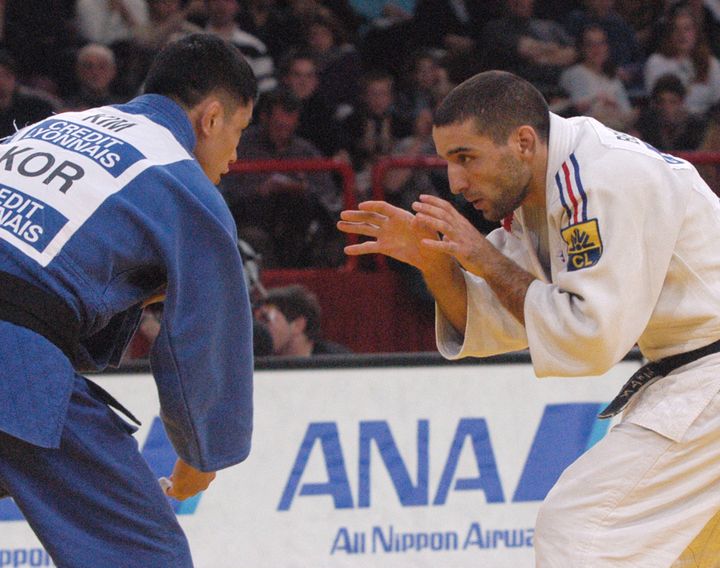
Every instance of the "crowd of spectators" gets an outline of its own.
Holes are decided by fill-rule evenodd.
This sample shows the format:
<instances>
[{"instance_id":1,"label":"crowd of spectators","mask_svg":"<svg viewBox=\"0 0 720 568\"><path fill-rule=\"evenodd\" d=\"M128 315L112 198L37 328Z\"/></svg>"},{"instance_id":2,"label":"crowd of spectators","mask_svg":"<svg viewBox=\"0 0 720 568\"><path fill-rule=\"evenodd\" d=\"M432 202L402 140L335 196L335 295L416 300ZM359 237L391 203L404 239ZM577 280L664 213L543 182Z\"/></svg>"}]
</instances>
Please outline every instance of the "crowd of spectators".
<instances>
[{"instance_id":1,"label":"crowd of spectators","mask_svg":"<svg viewBox=\"0 0 720 568\"><path fill-rule=\"evenodd\" d=\"M254 124L237 148L240 159L318 157L343 160L355 169L358 201L371 196L371 171L379 157L389 155L432 156L431 119L434 107L453 86L477 72L491 68L508 70L527 78L545 94L553 111L564 116L589 115L667 151L720 150L720 0L379 0L47 0L43 2L0 0L0 137L55 112L123 102L138 94L152 58L165 43L200 30L227 38L243 52L259 78L260 95ZM240 234L262 255L264 267L337 266L343 262L342 239L331 229L343 202L339 176L331 173L269 174L234 174L226 177L220 188L236 218ZM383 188L389 201L407 207L421 191L451 198L446 181L436 170L389 170ZM718 181L713 169L705 171L711 183Z\"/></svg>"}]
</instances>

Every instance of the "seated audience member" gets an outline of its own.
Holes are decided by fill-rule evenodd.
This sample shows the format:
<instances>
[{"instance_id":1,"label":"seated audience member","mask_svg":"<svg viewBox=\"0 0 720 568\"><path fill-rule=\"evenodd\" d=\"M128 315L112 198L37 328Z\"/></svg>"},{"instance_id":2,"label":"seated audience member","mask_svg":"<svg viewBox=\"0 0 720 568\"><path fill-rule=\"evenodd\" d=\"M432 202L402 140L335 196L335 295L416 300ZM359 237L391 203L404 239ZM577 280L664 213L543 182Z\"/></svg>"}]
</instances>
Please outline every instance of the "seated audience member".
<instances>
[{"instance_id":1,"label":"seated audience member","mask_svg":"<svg viewBox=\"0 0 720 568\"><path fill-rule=\"evenodd\" d=\"M322 96L319 90L319 76L315 59L310 51L294 49L287 53L280 66L282 84L300 100L301 104L300 118L296 132L297 136L310 141L328 157L336 155L340 149L340 135L339 126L333 115L333 109Z\"/></svg>"},{"instance_id":2,"label":"seated audience member","mask_svg":"<svg viewBox=\"0 0 720 568\"><path fill-rule=\"evenodd\" d=\"M343 354L351 352L348 348L337 343L321 339L321 308L316 295L302 285L292 285L270 289L255 310L255 318L266 325L272 337L273 345L273 355L278 356L305 357L327 354Z\"/></svg>"},{"instance_id":3,"label":"seated audience member","mask_svg":"<svg viewBox=\"0 0 720 568\"><path fill-rule=\"evenodd\" d=\"M689 111L696 114L702 114L708 111L711 106L720 100L720 62L711 53L703 32L692 10L682 5L673 12L662 35L658 51L649 56L644 68L646 92L651 93L656 82L662 75L673 74L679 77L687 89L685 104Z\"/></svg>"},{"instance_id":4,"label":"seated audience member","mask_svg":"<svg viewBox=\"0 0 720 568\"><path fill-rule=\"evenodd\" d=\"M412 124L417 116L424 110L433 109L446 93L441 83L444 78L438 59L434 52L428 49L423 49L412 54L407 63L399 82L395 106L399 115L407 122Z\"/></svg>"},{"instance_id":5,"label":"seated audience member","mask_svg":"<svg viewBox=\"0 0 720 568\"><path fill-rule=\"evenodd\" d=\"M648 104L641 112L635 124L634 134L646 142L663 151L687 151L697 149L702 142L705 129L705 122L703 118L689 113L684 103L687 90L680 79L674 75L670 74L661 77L656 81Z\"/></svg>"},{"instance_id":6,"label":"seated audience member","mask_svg":"<svg viewBox=\"0 0 720 568\"><path fill-rule=\"evenodd\" d=\"M564 68L574 63L577 58L577 52L573 44L573 39L560 24L554 21L538 19L533 16L534 0L505 0L505 15L488 23L484 28L484 41L488 48L490 61L498 62L502 69L515 73L534 84L546 97L557 91L560 74Z\"/></svg>"},{"instance_id":7,"label":"seated audience member","mask_svg":"<svg viewBox=\"0 0 720 568\"><path fill-rule=\"evenodd\" d=\"M218 36L234 44L244 55L258 80L258 89L261 94L277 87L277 81L274 75L274 62L265 44L258 38L239 27L236 21L240 8L237 0L205 0L207 19L205 30Z\"/></svg>"},{"instance_id":8,"label":"seated audience member","mask_svg":"<svg viewBox=\"0 0 720 568\"><path fill-rule=\"evenodd\" d=\"M276 0L247 0L240 3L240 10L237 20L238 24L242 29L255 36L264 43L275 62L279 61L288 50L301 46L303 41L302 19L297 17L292 13L291 8Z\"/></svg>"},{"instance_id":9,"label":"seated audience member","mask_svg":"<svg viewBox=\"0 0 720 568\"><path fill-rule=\"evenodd\" d=\"M411 133L412 125L404 121L397 113L394 106L395 95L393 78L388 72L378 70L367 72L362 79L362 93L359 106L340 124L344 139L343 144L350 155L354 169L358 175L357 184L361 197L368 197L370 190L370 171L377 158L381 156L390 154L397 141Z\"/></svg>"},{"instance_id":10,"label":"seated audience member","mask_svg":"<svg viewBox=\"0 0 720 568\"><path fill-rule=\"evenodd\" d=\"M335 229L334 224L342 205L342 194L328 172L310 172L246 173L225 176L221 184L222 191L238 226L240 236L250 242L263 257L265 267L301 267L338 265L342 262L342 235ZM300 116L301 102L283 87L262 95L258 105L256 123L246 130L237 149L238 160L243 161L263 159L321 158L322 154L313 144L295 135Z\"/></svg>"},{"instance_id":11,"label":"seated audience member","mask_svg":"<svg viewBox=\"0 0 720 568\"><path fill-rule=\"evenodd\" d=\"M5 137L24 127L47 117L56 112L58 108L50 98L38 92L32 91L22 86L17 82L15 61L6 51L0 51L0 137Z\"/></svg>"},{"instance_id":12,"label":"seated audience member","mask_svg":"<svg viewBox=\"0 0 720 568\"><path fill-rule=\"evenodd\" d=\"M75 13L79 34L88 42L99 43L110 46L117 42L133 40L135 35L148 21L148 12L146 0L76 0L75 7Z\"/></svg>"},{"instance_id":13,"label":"seated audience member","mask_svg":"<svg viewBox=\"0 0 720 568\"><path fill-rule=\"evenodd\" d=\"M635 85L640 81L638 87L642 87L641 74L643 56L634 30L615 10L615 0L583 0L583 8L572 10L563 22L564 27L579 43L584 30L591 25L600 27L605 31L608 50L608 59L616 68L619 77L626 86Z\"/></svg>"},{"instance_id":14,"label":"seated audience member","mask_svg":"<svg viewBox=\"0 0 720 568\"><path fill-rule=\"evenodd\" d=\"M414 45L442 50L452 56L466 56L470 54L477 54L482 43L482 30L487 21L502 15L503 0L418 0L413 17ZM466 60L466 64L472 63Z\"/></svg>"},{"instance_id":15,"label":"seated audience member","mask_svg":"<svg viewBox=\"0 0 720 568\"><path fill-rule=\"evenodd\" d=\"M429 169L419 168L393 168L388 171L383 182L387 202L410 211L412 203L418 199L420 194L427 194L438 195L432 182ZM398 141L392 149L392 155L400 157L424 157L436 156L436 152L432 137L432 111L426 108L420 111L415 119L414 131L411 135Z\"/></svg>"},{"instance_id":16,"label":"seated audience member","mask_svg":"<svg viewBox=\"0 0 720 568\"><path fill-rule=\"evenodd\" d=\"M354 45L347 40L347 33L338 19L326 11L318 11L306 21L305 44L314 56L320 76L320 85L319 89L323 97L333 110L333 116L337 119L343 118L355 106L359 89L358 78L361 74L361 64L360 57Z\"/></svg>"},{"instance_id":17,"label":"seated audience member","mask_svg":"<svg viewBox=\"0 0 720 568\"><path fill-rule=\"evenodd\" d=\"M560 86L567 94L578 113L594 117L610 127L624 131L630 126L636 116L623 83L617 75L615 65L609 58L609 51L606 32L602 27L593 24L587 27L581 34L579 48L581 55L580 62L564 70L560 77Z\"/></svg>"},{"instance_id":18,"label":"seated audience member","mask_svg":"<svg viewBox=\"0 0 720 568\"><path fill-rule=\"evenodd\" d=\"M92 43L85 46L78 51L75 68L75 75L77 86L74 93L67 97L66 105L69 110L82 110L122 102L121 98L113 93L111 89L117 73L115 57L111 49L101 44Z\"/></svg>"},{"instance_id":19,"label":"seated audience member","mask_svg":"<svg viewBox=\"0 0 720 568\"><path fill-rule=\"evenodd\" d=\"M0 4L3 20L0 24L2 28L2 42L17 64L17 76L23 84L44 90L54 96L62 96L61 87L71 73L75 50L80 43L74 20L74 2L70 0L45 0L41 1L15 0L2 0Z\"/></svg>"},{"instance_id":20,"label":"seated audience member","mask_svg":"<svg viewBox=\"0 0 720 568\"><path fill-rule=\"evenodd\" d=\"M188 15L194 13L205 6L202 0L192 0L183 4L182 0L147 0L149 15L148 23L138 29L135 39L139 46L152 55L161 49L165 44L184 36L202 31L200 27L187 20Z\"/></svg>"}]
</instances>

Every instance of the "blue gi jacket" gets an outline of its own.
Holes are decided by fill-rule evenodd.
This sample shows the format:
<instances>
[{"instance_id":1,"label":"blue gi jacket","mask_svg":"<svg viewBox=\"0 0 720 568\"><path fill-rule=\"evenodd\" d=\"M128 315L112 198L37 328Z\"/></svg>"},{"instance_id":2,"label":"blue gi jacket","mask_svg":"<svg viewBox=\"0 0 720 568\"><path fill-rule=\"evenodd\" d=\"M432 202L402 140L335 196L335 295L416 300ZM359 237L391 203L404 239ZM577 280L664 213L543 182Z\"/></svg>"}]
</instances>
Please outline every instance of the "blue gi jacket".
<instances>
[{"instance_id":1,"label":"blue gi jacket","mask_svg":"<svg viewBox=\"0 0 720 568\"><path fill-rule=\"evenodd\" d=\"M151 354L151 365L160 396L162 421L179 456L196 468L210 472L240 462L249 454L252 425L252 355L251 312L236 240L236 228L222 197L191 154L196 140L186 113L169 98L146 94L122 105L56 115L20 131L0 144L0 269L60 297L75 313L80 323L80 345L71 362L54 344L35 332L0 320L0 430L42 447L58 447L76 370L98 370L118 362L139 320L141 302L164 283L168 283L162 327Z\"/></svg>"}]
</instances>

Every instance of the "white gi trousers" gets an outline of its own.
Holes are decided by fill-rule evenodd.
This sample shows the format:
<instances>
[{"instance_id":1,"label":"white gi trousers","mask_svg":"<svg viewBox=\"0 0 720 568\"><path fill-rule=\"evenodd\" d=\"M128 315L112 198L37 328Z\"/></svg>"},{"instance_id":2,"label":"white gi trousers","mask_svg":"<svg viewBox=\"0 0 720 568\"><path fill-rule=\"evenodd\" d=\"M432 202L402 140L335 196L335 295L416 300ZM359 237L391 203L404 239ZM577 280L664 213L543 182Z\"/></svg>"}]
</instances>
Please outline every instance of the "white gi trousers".
<instances>
[{"instance_id":1,"label":"white gi trousers","mask_svg":"<svg viewBox=\"0 0 720 568\"><path fill-rule=\"evenodd\" d=\"M672 566L686 548L720 509L720 394L716 394L678 442L630 422L622 422L611 429L607 435L567 469L547 496L539 512L535 534L536 568L667 568Z\"/></svg>"}]
</instances>

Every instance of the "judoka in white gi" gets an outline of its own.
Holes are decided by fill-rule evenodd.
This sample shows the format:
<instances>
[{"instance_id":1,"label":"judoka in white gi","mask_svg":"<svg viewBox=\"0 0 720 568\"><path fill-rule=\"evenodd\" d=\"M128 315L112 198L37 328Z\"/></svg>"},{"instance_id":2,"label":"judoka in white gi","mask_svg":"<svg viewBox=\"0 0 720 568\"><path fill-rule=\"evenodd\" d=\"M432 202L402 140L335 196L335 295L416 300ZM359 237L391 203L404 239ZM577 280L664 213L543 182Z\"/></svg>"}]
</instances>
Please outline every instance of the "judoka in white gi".
<instances>
[{"instance_id":1,"label":"judoka in white gi","mask_svg":"<svg viewBox=\"0 0 720 568\"><path fill-rule=\"evenodd\" d=\"M485 356L528 347L537 377L602 375L636 344L653 364L631 383L615 405L629 401L620 423L599 443L566 470L541 506L535 533L537 567L605 567L660 568L670 566L720 508L720 290L720 204L690 163L661 153L636 138L612 130L587 117L564 119L551 113L539 92L524 80L504 72L486 72L469 79L451 92L436 111L433 135L438 154L447 160L450 186L486 217L503 225L485 238L446 201L426 195L413 205L414 214L376 201L342 213L339 230L371 237L365 242L347 247L347 254L383 253L419 268L436 300L436 333L439 350L446 357Z\"/></svg>"},{"instance_id":2,"label":"judoka in white gi","mask_svg":"<svg viewBox=\"0 0 720 568\"><path fill-rule=\"evenodd\" d=\"M21 130L0 144L0 493L11 494L58 567L76 568L186 568L192 566L188 543L157 480L139 453L130 425L108 408L106 393L77 374L117 363L138 322L142 307L160 292L166 297L162 326L150 356L159 394L163 423L179 457L171 476L171 495L182 500L208 487L217 470L240 462L249 455L252 424L252 373L251 312L232 218L215 185L234 159L237 142L251 118L256 90L256 78L238 50L212 35L193 35L167 47L156 60L146 80L146 93L126 104L56 115Z\"/></svg>"}]
</instances>

